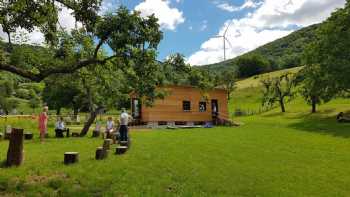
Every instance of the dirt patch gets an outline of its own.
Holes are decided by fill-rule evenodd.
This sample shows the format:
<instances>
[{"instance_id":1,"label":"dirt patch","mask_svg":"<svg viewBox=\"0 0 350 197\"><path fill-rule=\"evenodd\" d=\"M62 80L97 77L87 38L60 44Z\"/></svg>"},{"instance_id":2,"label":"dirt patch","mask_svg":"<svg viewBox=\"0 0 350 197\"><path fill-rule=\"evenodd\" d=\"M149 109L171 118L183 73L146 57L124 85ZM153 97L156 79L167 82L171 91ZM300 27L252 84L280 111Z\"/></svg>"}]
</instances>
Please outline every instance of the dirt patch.
<instances>
[{"instance_id":1,"label":"dirt patch","mask_svg":"<svg viewBox=\"0 0 350 197\"><path fill-rule=\"evenodd\" d=\"M69 179L69 176L63 173L54 173L56 174L51 174L47 176L39 175L31 175L26 177L26 181L24 181L28 184L43 184L48 183L53 180L62 180L64 181Z\"/></svg>"}]
</instances>

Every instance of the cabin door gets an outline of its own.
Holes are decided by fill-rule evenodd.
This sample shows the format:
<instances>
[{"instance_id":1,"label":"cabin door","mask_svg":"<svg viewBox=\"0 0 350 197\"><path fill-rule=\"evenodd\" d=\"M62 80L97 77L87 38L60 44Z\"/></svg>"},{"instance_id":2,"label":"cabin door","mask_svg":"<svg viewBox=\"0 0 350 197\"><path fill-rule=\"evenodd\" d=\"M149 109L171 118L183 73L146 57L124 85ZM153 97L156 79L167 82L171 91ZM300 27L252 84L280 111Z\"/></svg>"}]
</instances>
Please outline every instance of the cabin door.
<instances>
[{"instance_id":1,"label":"cabin door","mask_svg":"<svg viewBox=\"0 0 350 197\"><path fill-rule=\"evenodd\" d=\"M132 101L132 117L135 119L140 119L141 117L141 103L139 99L137 99L133 98Z\"/></svg>"},{"instance_id":2,"label":"cabin door","mask_svg":"<svg viewBox=\"0 0 350 197\"><path fill-rule=\"evenodd\" d=\"M214 119L215 121L218 117L219 111L218 100L211 100L212 114L213 121Z\"/></svg>"}]
</instances>

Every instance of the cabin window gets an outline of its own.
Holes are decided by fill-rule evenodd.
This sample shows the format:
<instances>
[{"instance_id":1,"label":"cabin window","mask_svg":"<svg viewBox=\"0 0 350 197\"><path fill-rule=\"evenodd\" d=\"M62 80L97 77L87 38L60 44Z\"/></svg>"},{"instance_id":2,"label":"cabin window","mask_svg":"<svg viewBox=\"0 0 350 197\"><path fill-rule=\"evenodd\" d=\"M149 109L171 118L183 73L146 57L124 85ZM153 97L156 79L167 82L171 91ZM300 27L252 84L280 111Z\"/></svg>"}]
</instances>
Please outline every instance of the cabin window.
<instances>
[{"instance_id":1,"label":"cabin window","mask_svg":"<svg viewBox=\"0 0 350 197\"><path fill-rule=\"evenodd\" d=\"M206 110L206 102L199 102L199 112L205 112Z\"/></svg>"},{"instance_id":2,"label":"cabin window","mask_svg":"<svg viewBox=\"0 0 350 197\"><path fill-rule=\"evenodd\" d=\"M183 101L183 111L190 111L191 109L191 102L189 101Z\"/></svg>"}]
</instances>

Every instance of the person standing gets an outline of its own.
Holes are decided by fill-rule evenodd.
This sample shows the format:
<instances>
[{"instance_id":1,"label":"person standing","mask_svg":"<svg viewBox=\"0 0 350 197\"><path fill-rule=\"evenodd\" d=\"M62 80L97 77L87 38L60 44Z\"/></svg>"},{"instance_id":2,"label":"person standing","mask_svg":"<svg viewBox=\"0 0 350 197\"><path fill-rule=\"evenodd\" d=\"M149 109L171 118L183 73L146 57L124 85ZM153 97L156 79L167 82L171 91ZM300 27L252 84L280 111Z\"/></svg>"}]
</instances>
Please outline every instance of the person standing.
<instances>
[{"instance_id":1,"label":"person standing","mask_svg":"<svg viewBox=\"0 0 350 197\"><path fill-rule=\"evenodd\" d=\"M126 111L124 107L122 110L122 112L120 116L120 129L119 127L120 139L122 141L128 141L128 124L131 118L127 112Z\"/></svg>"},{"instance_id":2,"label":"person standing","mask_svg":"<svg viewBox=\"0 0 350 197\"><path fill-rule=\"evenodd\" d=\"M43 109L43 110L39 115L39 119L38 117L39 123L39 127L40 137L41 143L44 140L45 136L45 135L47 132L48 113L48 108L46 105Z\"/></svg>"}]
</instances>

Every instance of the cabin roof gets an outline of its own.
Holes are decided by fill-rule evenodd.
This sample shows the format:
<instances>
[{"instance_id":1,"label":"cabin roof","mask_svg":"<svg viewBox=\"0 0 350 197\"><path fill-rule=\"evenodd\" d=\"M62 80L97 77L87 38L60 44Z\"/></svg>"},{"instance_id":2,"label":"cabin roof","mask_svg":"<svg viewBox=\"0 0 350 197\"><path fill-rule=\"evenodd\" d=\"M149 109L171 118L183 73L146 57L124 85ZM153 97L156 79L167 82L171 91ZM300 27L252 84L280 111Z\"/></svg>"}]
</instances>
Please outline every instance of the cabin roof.
<instances>
[{"instance_id":1,"label":"cabin roof","mask_svg":"<svg viewBox=\"0 0 350 197\"><path fill-rule=\"evenodd\" d=\"M166 87L173 88L180 88L178 87L183 88L188 88L195 89L199 89L198 87L189 85L165 85L161 86L158 86L162 88L168 88ZM216 87L210 90L216 90L227 91L222 87L216 86L218 87Z\"/></svg>"},{"instance_id":2,"label":"cabin roof","mask_svg":"<svg viewBox=\"0 0 350 197\"><path fill-rule=\"evenodd\" d=\"M166 85L158 86L158 88L184 88L195 89L199 89L199 88L194 86L188 85L176 85L168 84L170 85ZM227 92L224 88L220 87L216 87L210 90L208 91L218 91ZM130 94L129 92L129 96L133 97L137 96L133 90Z\"/></svg>"}]
</instances>

